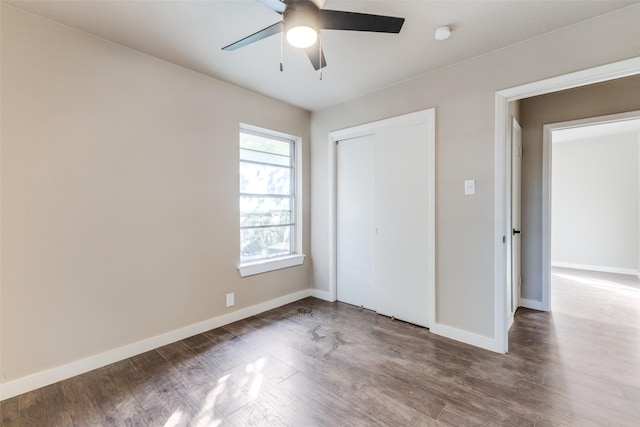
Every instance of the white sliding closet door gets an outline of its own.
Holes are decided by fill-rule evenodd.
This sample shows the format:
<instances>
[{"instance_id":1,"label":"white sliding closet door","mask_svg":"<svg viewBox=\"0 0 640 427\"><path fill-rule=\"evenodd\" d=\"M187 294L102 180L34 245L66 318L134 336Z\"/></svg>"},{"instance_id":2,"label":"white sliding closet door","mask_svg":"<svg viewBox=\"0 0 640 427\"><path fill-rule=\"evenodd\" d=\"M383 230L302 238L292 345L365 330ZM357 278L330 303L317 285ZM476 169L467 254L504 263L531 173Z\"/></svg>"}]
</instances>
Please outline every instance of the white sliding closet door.
<instances>
[{"instance_id":1,"label":"white sliding closet door","mask_svg":"<svg viewBox=\"0 0 640 427\"><path fill-rule=\"evenodd\" d=\"M427 225L429 206L427 186L429 181L428 152L428 145L425 141L428 129L425 124L381 130L375 133L376 152L374 172L375 180L375 226L377 231L375 245L375 293L376 309L379 313L423 326L428 326L428 272L427 263L430 234Z\"/></svg>"},{"instance_id":2,"label":"white sliding closet door","mask_svg":"<svg viewBox=\"0 0 640 427\"><path fill-rule=\"evenodd\" d=\"M401 320L428 327L431 320L434 295L435 267L434 147L433 109L358 127L340 132L345 136L338 143L336 150L336 294L339 301L365 307Z\"/></svg>"},{"instance_id":3,"label":"white sliding closet door","mask_svg":"<svg viewBox=\"0 0 640 427\"><path fill-rule=\"evenodd\" d=\"M338 177L336 193L338 213L337 222L337 280L340 285L337 289L337 300L374 310L374 261L374 185L373 181L374 165L374 137L370 135L351 139L338 144L337 151L337 173Z\"/></svg>"}]
</instances>

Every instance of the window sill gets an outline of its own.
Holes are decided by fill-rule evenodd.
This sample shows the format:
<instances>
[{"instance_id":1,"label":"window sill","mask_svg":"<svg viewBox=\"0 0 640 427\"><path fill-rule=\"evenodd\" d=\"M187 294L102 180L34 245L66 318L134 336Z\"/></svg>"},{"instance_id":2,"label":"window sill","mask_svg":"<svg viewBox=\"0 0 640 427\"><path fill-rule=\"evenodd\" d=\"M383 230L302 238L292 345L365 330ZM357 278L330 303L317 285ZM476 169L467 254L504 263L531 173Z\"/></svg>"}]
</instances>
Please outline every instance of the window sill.
<instances>
[{"instance_id":1,"label":"window sill","mask_svg":"<svg viewBox=\"0 0 640 427\"><path fill-rule=\"evenodd\" d=\"M301 254L292 254L292 255L253 262L244 263L239 265L238 267L241 277L245 277L285 268L301 265L304 261L305 255Z\"/></svg>"}]
</instances>

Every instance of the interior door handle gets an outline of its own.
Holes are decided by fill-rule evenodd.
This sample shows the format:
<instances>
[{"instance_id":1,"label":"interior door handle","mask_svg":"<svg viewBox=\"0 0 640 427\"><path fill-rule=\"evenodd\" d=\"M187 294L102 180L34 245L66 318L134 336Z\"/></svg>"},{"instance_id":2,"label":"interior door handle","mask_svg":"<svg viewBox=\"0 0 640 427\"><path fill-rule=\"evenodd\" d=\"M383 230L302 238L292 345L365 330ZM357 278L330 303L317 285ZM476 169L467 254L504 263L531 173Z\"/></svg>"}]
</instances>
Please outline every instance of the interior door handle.
<instances>
[{"instance_id":1,"label":"interior door handle","mask_svg":"<svg viewBox=\"0 0 640 427\"><path fill-rule=\"evenodd\" d=\"M512 233L513 235L517 234L521 234L521 230L517 230L513 229Z\"/></svg>"}]
</instances>

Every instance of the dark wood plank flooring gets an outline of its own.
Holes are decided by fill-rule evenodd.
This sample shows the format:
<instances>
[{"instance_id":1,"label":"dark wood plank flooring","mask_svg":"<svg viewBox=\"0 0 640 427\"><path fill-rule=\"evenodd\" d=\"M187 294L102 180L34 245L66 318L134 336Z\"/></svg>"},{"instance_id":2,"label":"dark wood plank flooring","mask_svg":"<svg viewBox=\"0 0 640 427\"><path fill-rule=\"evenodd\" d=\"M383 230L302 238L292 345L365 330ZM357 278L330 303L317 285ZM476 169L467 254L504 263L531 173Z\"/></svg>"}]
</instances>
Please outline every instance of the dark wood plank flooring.
<instances>
[{"instance_id":1,"label":"dark wood plank flooring","mask_svg":"<svg viewBox=\"0 0 640 427\"><path fill-rule=\"evenodd\" d=\"M347 305L309 298L151 351L82 375L1 402L0 417L3 426L243 426L248 425L291 426L640 426L640 284L636 279L567 270L554 271L552 314L520 309L510 335L510 354L495 354L430 334L427 330Z\"/></svg>"}]
</instances>

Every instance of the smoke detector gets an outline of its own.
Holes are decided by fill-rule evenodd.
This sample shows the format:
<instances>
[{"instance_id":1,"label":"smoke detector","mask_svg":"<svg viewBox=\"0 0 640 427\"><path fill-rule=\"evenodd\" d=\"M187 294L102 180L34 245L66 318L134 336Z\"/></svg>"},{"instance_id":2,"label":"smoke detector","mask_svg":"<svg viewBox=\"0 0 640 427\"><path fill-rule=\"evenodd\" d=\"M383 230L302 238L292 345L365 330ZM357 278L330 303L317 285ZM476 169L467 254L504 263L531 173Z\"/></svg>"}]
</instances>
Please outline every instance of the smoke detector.
<instances>
[{"instance_id":1,"label":"smoke detector","mask_svg":"<svg viewBox=\"0 0 640 427\"><path fill-rule=\"evenodd\" d=\"M449 38L451 34L451 28L448 26L444 26L439 28L435 31L435 39L439 41L441 41L445 40Z\"/></svg>"}]
</instances>

